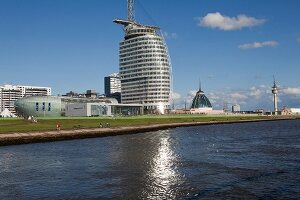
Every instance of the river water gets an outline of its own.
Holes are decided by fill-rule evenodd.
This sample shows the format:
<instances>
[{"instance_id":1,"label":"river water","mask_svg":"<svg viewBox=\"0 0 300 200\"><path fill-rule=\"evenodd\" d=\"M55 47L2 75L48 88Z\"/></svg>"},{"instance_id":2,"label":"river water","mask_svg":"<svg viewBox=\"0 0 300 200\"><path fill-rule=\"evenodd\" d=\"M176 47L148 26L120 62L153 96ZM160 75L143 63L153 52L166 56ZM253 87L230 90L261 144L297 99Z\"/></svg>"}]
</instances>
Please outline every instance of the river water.
<instances>
[{"instance_id":1,"label":"river water","mask_svg":"<svg viewBox=\"0 0 300 200\"><path fill-rule=\"evenodd\" d=\"M75 140L68 141L0 147L0 199L143 199L300 199L300 121L295 119L290 121L261 122L238 124L230 124L188 127L146 133L99 138Z\"/></svg>"}]
</instances>

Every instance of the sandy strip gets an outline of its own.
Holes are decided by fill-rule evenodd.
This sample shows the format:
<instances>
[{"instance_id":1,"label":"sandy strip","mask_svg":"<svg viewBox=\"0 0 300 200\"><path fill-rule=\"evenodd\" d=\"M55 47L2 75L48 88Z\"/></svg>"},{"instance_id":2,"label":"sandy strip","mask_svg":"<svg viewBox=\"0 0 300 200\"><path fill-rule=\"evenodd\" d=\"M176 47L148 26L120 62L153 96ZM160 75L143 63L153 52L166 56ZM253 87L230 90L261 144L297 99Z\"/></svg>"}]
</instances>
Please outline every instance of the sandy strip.
<instances>
[{"instance_id":1,"label":"sandy strip","mask_svg":"<svg viewBox=\"0 0 300 200\"><path fill-rule=\"evenodd\" d=\"M158 124L148 125L129 127L122 127L100 128L95 128L70 130L34 132L28 132L8 133L0 134L0 146L9 145L24 144L42 142L48 142L66 140L88 138L99 137L112 136L126 134L131 134L147 132L160 130L179 127L194 126L204 125L221 124L241 123L252 122L268 121L283 120L294 120L290 118L277 118L275 119L262 119L248 120L226 121L220 121L198 122L179 123L163 124ZM297 117L293 119L298 119Z\"/></svg>"}]
</instances>

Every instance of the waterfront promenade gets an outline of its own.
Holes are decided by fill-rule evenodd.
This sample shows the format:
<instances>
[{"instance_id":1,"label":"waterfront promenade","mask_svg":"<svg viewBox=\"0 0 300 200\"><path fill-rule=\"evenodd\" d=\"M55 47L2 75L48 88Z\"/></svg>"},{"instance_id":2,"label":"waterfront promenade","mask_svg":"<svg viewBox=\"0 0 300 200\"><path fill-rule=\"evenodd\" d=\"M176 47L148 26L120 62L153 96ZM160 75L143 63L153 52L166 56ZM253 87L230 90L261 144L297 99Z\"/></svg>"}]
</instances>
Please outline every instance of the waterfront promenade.
<instances>
[{"instance_id":1,"label":"waterfront promenade","mask_svg":"<svg viewBox=\"0 0 300 200\"><path fill-rule=\"evenodd\" d=\"M132 134L153 131L166 129L180 127L193 126L208 125L221 124L240 123L244 123L264 121L287 120L300 119L299 115L294 117L275 117L277 118L269 117L271 118L244 119L220 120L202 121L173 123L157 124L140 125L132 126L121 126L105 128L82 128L66 130L54 131L36 131L22 132L0 133L0 145L11 145L32 143L43 142L59 141L64 140L79 139L97 137L113 136L117 135L128 134Z\"/></svg>"}]
</instances>

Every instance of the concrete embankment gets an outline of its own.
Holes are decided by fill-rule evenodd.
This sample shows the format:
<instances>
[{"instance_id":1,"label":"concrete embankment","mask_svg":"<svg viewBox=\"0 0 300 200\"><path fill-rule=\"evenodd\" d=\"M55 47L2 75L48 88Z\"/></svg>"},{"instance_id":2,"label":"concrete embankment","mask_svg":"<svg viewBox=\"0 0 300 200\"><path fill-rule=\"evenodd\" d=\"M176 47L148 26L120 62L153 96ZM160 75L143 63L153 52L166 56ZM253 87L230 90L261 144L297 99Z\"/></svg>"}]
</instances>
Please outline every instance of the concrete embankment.
<instances>
[{"instance_id":1,"label":"concrete embankment","mask_svg":"<svg viewBox=\"0 0 300 200\"><path fill-rule=\"evenodd\" d=\"M47 142L66 140L77 139L89 138L100 137L113 136L127 134L133 134L154 131L167 129L171 128L191 126L207 125L220 124L243 123L256 122L266 121L285 120L294 120L290 118L273 118L271 119L263 119L247 120L225 121L218 121L200 122L178 123L164 124L160 124L126 127L99 128L78 129L55 131L50 131L28 132L6 133L0 134L0 146L9 145L26 144L30 143ZM298 119L297 117L293 119Z\"/></svg>"}]
</instances>

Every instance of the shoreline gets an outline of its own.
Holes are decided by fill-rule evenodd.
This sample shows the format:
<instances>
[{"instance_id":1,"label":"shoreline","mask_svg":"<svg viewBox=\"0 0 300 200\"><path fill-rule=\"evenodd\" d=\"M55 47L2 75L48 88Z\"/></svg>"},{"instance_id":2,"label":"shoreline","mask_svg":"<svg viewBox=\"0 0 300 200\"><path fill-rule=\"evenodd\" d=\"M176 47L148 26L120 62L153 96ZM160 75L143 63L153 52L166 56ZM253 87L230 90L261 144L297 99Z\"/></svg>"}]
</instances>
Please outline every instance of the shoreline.
<instances>
[{"instance_id":1,"label":"shoreline","mask_svg":"<svg viewBox=\"0 0 300 200\"><path fill-rule=\"evenodd\" d=\"M154 124L150 125L130 126L122 127L100 128L87 128L66 130L54 131L42 131L26 132L6 133L0 134L0 146L3 146L36 143L49 142L68 140L90 138L103 137L132 134L142 133L180 127L199 126L207 125L224 124L242 123L259 122L271 121L288 120L299 120L300 118L296 117L294 118L281 118L259 119L242 120L220 121L196 122L168 123L169 124Z\"/></svg>"}]
</instances>

